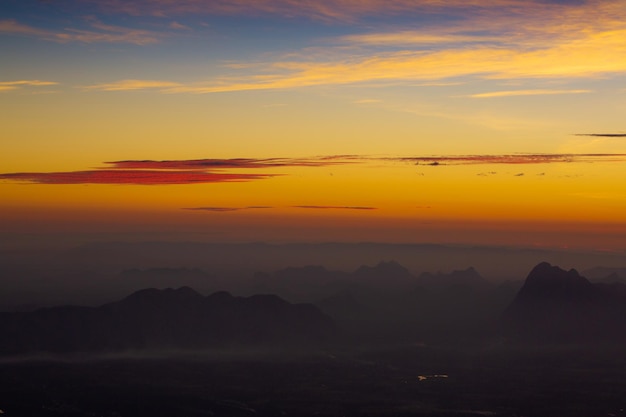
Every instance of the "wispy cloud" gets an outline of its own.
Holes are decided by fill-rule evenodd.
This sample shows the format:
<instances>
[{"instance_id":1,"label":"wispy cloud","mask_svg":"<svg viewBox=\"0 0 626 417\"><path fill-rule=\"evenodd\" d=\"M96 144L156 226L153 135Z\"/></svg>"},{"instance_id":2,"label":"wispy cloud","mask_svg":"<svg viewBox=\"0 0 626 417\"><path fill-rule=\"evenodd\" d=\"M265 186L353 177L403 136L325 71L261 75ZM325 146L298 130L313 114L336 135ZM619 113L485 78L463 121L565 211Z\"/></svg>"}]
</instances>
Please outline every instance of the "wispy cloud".
<instances>
[{"instance_id":1,"label":"wispy cloud","mask_svg":"<svg viewBox=\"0 0 626 417\"><path fill-rule=\"evenodd\" d=\"M268 173L258 174L224 172L233 169L250 169L292 167L318 167L359 162L359 157L347 155L339 156L331 155L312 158L276 158L258 159L246 158L224 159L170 160L161 161L143 160L133 160L105 162L109 167L102 169L64 172L14 173L6 173L0 174L0 180L4 180L28 183L49 184L119 184L152 185L184 184L251 181L271 178L285 174Z\"/></svg>"},{"instance_id":2,"label":"wispy cloud","mask_svg":"<svg viewBox=\"0 0 626 417\"><path fill-rule=\"evenodd\" d=\"M295 166L306 167L314 167L354 163L359 161L359 157L355 156L322 156L314 158L262 158L258 159L252 158L212 159L180 160L165 160L161 161L145 160L133 160L104 162L114 168L129 169L158 169L162 170L197 169L203 170L208 169L252 168L295 167Z\"/></svg>"},{"instance_id":3,"label":"wispy cloud","mask_svg":"<svg viewBox=\"0 0 626 417\"><path fill-rule=\"evenodd\" d=\"M358 104L370 104L379 103L382 101L378 99L361 99L353 101L353 103Z\"/></svg>"},{"instance_id":4,"label":"wispy cloud","mask_svg":"<svg viewBox=\"0 0 626 417\"><path fill-rule=\"evenodd\" d=\"M169 28L177 30L190 30L192 29L188 26L187 26L175 21L174 21L169 24Z\"/></svg>"},{"instance_id":5,"label":"wispy cloud","mask_svg":"<svg viewBox=\"0 0 626 417\"><path fill-rule=\"evenodd\" d=\"M228 182L242 182L266 179L289 174L284 172L278 173L258 173L226 172L232 170L290 167L321 167L344 164L362 163L380 167L380 163L390 163L397 162L434 167L452 165L505 164L511 165L565 163L613 162L626 162L626 154L531 154L475 155L407 156L400 157L355 155L339 155L321 156L314 158L279 158L257 159L244 158L226 159L209 159L162 161L123 161L107 162L108 168L65 172L34 172L0 173L0 180L26 183L47 184L122 184L145 185L192 184ZM339 209L372 210L376 207L356 206L298 205L292 207L304 209ZM267 208L264 206L247 206L233 209ZM200 210L204 208L194 208Z\"/></svg>"},{"instance_id":6,"label":"wispy cloud","mask_svg":"<svg viewBox=\"0 0 626 417\"><path fill-rule=\"evenodd\" d=\"M0 82L0 86L44 86L57 85L58 83L57 82L37 80L17 80L15 81L6 81Z\"/></svg>"},{"instance_id":7,"label":"wispy cloud","mask_svg":"<svg viewBox=\"0 0 626 417\"><path fill-rule=\"evenodd\" d=\"M416 165L432 166L449 165L467 165L490 164L506 164L510 165L533 164L563 163L586 162L607 162L626 161L626 154L512 154L506 155L454 155L387 158L389 160L399 161L412 163Z\"/></svg>"},{"instance_id":8,"label":"wispy cloud","mask_svg":"<svg viewBox=\"0 0 626 417\"><path fill-rule=\"evenodd\" d=\"M295 208L306 209L339 210L376 210L376 207L360 206L336 206L316 205L299 205L291 207Z\"/></svg>"},{"instance_id":9,"label":"wispy cloud","mask_svg":"<svg viewBox=\"0 0 626 417\"><path fill-rule=\"evenodd\" d=\"M619 138L626 137L626 133L584 133L582 134L577 134L574 136L581 136L596 137L615 138Z\"/></svg>"},{"instance_id":10,"label":"wispy cloud","mask_svg":"<svg viewBox=\"0 0 626 417\"><path fill-rule=\"evenodd\" d=\"M309 49L275 57L264 62L229 63L244 69L247 73L241 76L223 75L197 83L175 83L152 87L163 93L212 93L238 91L298 88L325 85L342 85L360 83L444 84L462 77L485 79L553 78L570 79L626 73L626 60L614 58L626 55L626 24L622 18L626 12L626 3L602 0L592 0L585 2L560 2L505 0L486 2L477 0L459 1L423 0L418 2L406 0L325 0L313 2L295 2L291 0L268 0L250 1L236 0L208 2L197 0L174 2L162 0L144 0L136 2L106 1L103 6L134 14L155 13L163 15L193 13L259 14L264 13L351 21L361 16L415 13L423 17L425 13L441 13L448 17L457 16L447 25L426 22L420 30L401 28L396 31L363 33L324 39L320 54L312 57ZM577 94L590 92L586 90L533 89L529 90L487 92L471 96L478 98L547 94Z\"/></svg>"},{"instance_id":11,"label":"wispy cloud","mask_svg":"<svg viewBox=\"0 0 626 417\"><path fill-rule=\"evenodd\" d=\"M489 42L501 41L496 37L460 35L458 34L434 34L426 32L412 31L405 31L386 32L376 33L371 33L351 35L344 36L338 39L340 42L344 42L352 44L359 44L373 46L398 46L417 45L462 43Z\"/></svg>"},{"instance_id":12,"label":"wispy cloud","mask_svg":"<svg viewBox=\"0 0 626 417\"><path fill-rule=\"evenodd\" d=\"M85 87L88 90L111 91L123 91L146 90L156 90L167 91L167 89L183 86L181 84L176 82L155 80L144 80L128 79L126 80L121 80L109 83L98 84Z\"/></svg>"},{"instance_id":13,"label":"wispy cloud","mask_svg":"<svg viewBox=\"0 0 626 417\"><path fill-rule=\"evenodd\" d=\"M383 82L406 83L441 81L461 77L473 77L486 79L551 78L581 78L626 72L626 60L619 60L614 57L626 55L626 45L623 41L626 36L626 28L593 34L581 39L567 39L534 46L530 48L524 45L498 45L492 46L478 45L462 48L443 48L432 51L412 50L363 52L358 55L336 56L329 60L291 59L259 64L247 70L252 74L238 77L228 76L218 77L203 83L166 86L158 91L165 93L214 93L239 91L288 89L327 85L340 85ZM588 90L524 90L516 92L497 92L475 97L493 97L507 95L584 93Z\"/></svg>"},{"instance_id":14,"label":"wispy cloud","mask_svg":"<svg viewBox=\"0 0 626 417\"><path fill-rule=\"evenodd\" d=\"M228 212L245 210L264 209L270 209L275 207L269 206L248 206L244 207L195 207L183 208L183 210L199 211L222 212Z\"/></svg>"},{"instance_id":15,"label":"wispy cloud","mask_svg":"<svg viewBox=\"0 0 626 417\"><path fill-rule=\"evenodd\" d=\"M499 97L522 96L547 95L577 94L591 93L593 91L584 89L566 90L535 89L531 89L529 90L516 90L500 91L481 93L469 95L468 97L477 98L495 98Z\"/></svg>"},{"instance_id":16,"label":"wispy cloud","mask_svg":"<svg viewBox=\"0 0 626 417\"><path fill-rule=\"evenodd\" d=\"M10 173L0 174L0 180L5 180L30 183L45 184L117 184L140 185L158 185L191 184L229 182L242 182L270 178L276 175L268 174L216 173L212 172L190 171L121 170L91 170L87 171L55 172L31 173Z\"/></svg>"},{"instance_id":17,"label":"wispy cloud","mask_svg":"<svg viewBox=\"0 0 626 417\"><path fill-rule=\"evenodd\" d=\"M56 30L43 29L23 24L11 19L12 20L0 20L0 33L34 37L46 40L59 42L108 43L128 43L138 45L145 45L158 42L161 35L155 32L139 29L128 28L104 24L92 19L88 21L90 29L65 28L61 30Z\"/></svg>"},{"instance_id":18,"label":"wispy cloud","mask_svg":"<svg viewBox=\"0 0 626 417\"><path fill-rule=\"evenodd\" d=\"M36 87L58 85L57 82L37 80L17 80L13 81L0 81L0 92L16 90L23 87Z\"/></svg>"},{"instance_id":19,"label":"wispy cloud","mask_svg":"<svg viewBox=\"0 0 626 417\"><path fill-rule=\"evenodd\" d=\"M190 14L209 14L246 15L273 14L289 18L302 17L329 22L352 22L362 17L387 15L386 16L414 14L444 11L457 8L460 12L471 13L477 9L502 8L517 10L525 6L544 9L559 6L564 7L568 3L560 2L531 1L523 2L516 0L494 0L487 2L480 0L352 0L320 0L308 2L289 0L180 0L176 1L166 0L136 0L131 2L122 0L85 0L96 4L100 7L109 11L134 15L172 16Z\"/></svg>"}]
</instances>

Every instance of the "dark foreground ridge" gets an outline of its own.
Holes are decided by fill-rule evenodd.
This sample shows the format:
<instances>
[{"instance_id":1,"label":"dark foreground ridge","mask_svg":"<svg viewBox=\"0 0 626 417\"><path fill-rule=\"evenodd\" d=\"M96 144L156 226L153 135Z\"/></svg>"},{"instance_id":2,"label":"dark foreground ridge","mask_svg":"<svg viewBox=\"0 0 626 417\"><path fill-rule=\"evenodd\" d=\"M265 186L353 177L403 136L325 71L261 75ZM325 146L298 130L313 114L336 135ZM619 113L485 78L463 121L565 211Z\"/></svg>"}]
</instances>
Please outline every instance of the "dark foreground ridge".
<instances>
[{"instance_id":1,"label":"dark foreground ridge","mask_svg":"<svg viewBox=\"0 0 626 417\"><path fill-rule=\"evenodd\" d=\"M17 354L39 352L52 352L56 353L117 351L132 349L197 349L211 347L315 344L329 339L335 331L333 321L316 307L309 304L291 304L274 295L257 295L249 297L235 297L226 292L218 292L205 297L188 287L176 289L147 289L136 292L122 300L95 308L71 306L55 307L20 313L0 313L0 354Z\"/></svg>"},{"instance_id":2,"label":"dark foreground ridge","mask_svg":"<svg viewBox=\"0 0 626 417\"><path fill-rule=\"evenodd\" d=\"M626 285L619 283L593 283L583 277L574 269L567 271L544 262L536 266L529 274L523 286L512 303L504 313L503 332L514 339L522 342L559 343L579 343L588 344L626 342Z\"/></svg>"}]
</instances>

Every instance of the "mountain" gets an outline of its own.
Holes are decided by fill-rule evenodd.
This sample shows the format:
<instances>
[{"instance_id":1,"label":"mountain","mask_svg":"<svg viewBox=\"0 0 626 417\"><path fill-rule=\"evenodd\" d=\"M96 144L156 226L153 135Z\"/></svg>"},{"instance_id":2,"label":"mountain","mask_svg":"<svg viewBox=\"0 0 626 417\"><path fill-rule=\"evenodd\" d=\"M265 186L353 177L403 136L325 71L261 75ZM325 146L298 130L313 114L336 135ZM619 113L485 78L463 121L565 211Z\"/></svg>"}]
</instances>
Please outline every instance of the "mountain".
<instances>
[{"instance_id":1,"label":"mountain","mask_svg":"<svg viewBox=\"0 0 626 417\"><path fill-rule=\"evenodd\" d=\"M435 274L427 272L421 274L418 278L419 285L427 288L431 288L440 290L459 289L467 290L470 289L474 290L478 289L483 290L492 287L493 285L479 274L472 266L464 270L455 270L448 274L442 273L440 272Z\"/></svg>"},{"instance_id":2,"label":"mountain","mask_svg":"<svg viewBox=\"0 0 626 417\"><path fill-rule=\"evenodd\" d=\"M327 340L334 334L334 325L331 319L311 304L291 304L273 295L257 295L249 297L235 297L226 292L219 292L205 297L188 287L176 289L147 289L135 292L122 300L95 308L68 306L41 309L32 312L12 313L0 313L0 354L16 354L30 352L49 352L116 351L132 349L200 349L210 347L295 345L320 343Z\"/></svg>"},{"instance_id":3,"label":"mountain","mask_svg":"<svg viewBox=\"0 0 626 417\"><path fill-rule=\"evenodd\" d=\"M329 271L326 267L310 265L301 267L290 267L276 271L273 275L257 272L254 276L256 287L252 287L263 291L277 294L291 301L308 301L326 297L332 294L343 291L349 287L348 278L349 274L339 271Z\"/></svg>"},{"instance_id":4,"label":"mountain","mask_svg":"<svg viewBox=\"0 0 626 417\"><path fill-rule=\"evenodd\" d=\"M145 270L139 269L128 269L120 272L110 284L126 290L125 294L131 291L136 291L142 288L166 288L174 286L189 286L198 289L202 291L217 287L221 283L214 277L201 269L195 268L150 268Z\"/></svg>"},{"instance_id":5,"label":"mountain","mask_svg":"<svg viewBox=\"0 0 626 417\"><path fill-rule=\"evenodd\" d=\"M574 269L567 271L544 262L533 268L519 292L504 313L502 330L508 336L521 341L547 343L580 343L587 344L621 342L626 341L626 285L618 283L608 284L591 282L582 276Z\"/></svg>"},{"instance_id":6,"label":"mountain","mask_svg":"<svg viewBox=\"0 0 626 417\"><path fill-rule=\"evenodd\" d=\"M585 270L584 273L586 277L593 281L600 279L612 274L616 274L622 277L626 277L626 267L617 267L595 266L597 267L590 268Z\"/></svg>"},{"instance_id":7,"label":"mountain","mask_svg":"<svg viewBox=\"0 0 626 417\"><path fill-rule=\"evenodd\" d=\"M405 286L415 282L415 277L411 274L407 268L394 261L385 262L383 261L373 267L365 265L362 266L352 273L352 278L360 283L375 286L381 286L385 287L392 286Z\"/></svg>"},{"instance_id":8,"label":"mountain","mask_svg":"<svg viewBox=\"0 0 626 417\"><path fill-rule=\"evenodd\" d=\"M599 267L595 267L585 271L585 276L589 278L593 282L613 283L617 282L626 284L626 268Z\"/></svg>"}]
</instances>

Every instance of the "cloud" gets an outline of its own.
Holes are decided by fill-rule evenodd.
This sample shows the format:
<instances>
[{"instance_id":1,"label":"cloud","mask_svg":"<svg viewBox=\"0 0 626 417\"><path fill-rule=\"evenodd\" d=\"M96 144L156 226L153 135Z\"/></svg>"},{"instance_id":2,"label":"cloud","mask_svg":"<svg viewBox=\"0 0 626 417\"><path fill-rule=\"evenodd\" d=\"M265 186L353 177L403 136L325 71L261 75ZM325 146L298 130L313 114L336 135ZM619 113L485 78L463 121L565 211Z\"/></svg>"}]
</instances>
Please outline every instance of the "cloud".
<instances>
[{"instance_id":1,"label":"cloud","mask_svg":"<svg viewBox=\"0 0 626 417\"><path fill-rule=\"evenodd\" d=\"M183 208L183 210L200 211L225 212L237 211L242 210L242 208L232 207L193 207L191 208Z\"/></svg>"},{"instance_id":2,"label":"cloud","mask_svg":"<svg viewBox=\"0 0 626 417\"><path fill-rule=\"evenodd\" d=\"M201 83L174 85L160 89L164 93L193 93L200 94L242 91L291 89L327 85L345 85L363 83L398 83L432 82L464 77L472 77L485 79L552 78L586 78L626 72L626 60L617 60L615 56L626 56L626 28L593 34L580 39L564 39L532 46L522 45L473 45L466 47L442 48L434 50L365 51L358 54L347 54L314 60L306 57L256 64L249 75L237 76L223 76ZM474 97L493 97L501 95L558 94L585 93L589 90L523 90L525 91L488 93Z\"/></svg>"},{"instance_id":3,"label":"cloud","mask_svg":"<svg viewBox=\"0 0 626 417\"><path fill-rule=\"evenodd\" d=\"M165 160L161 161L145 160L133 160L105 162L114 168L129 169L159 169L163 170L194 169L218 169L241 168L261 168L284 167L293 167L297 166L306 167L315 167L353 163L357 162L358 157L342 155L344 156L325 156L314 158L263 158L259 159L251 158L213 159L177 160Z\"/></svg>"},{"instance_id":4,"label":"cloud","mask_svg":"<svg viewBox=\"0 0 626 417\"><path fill-rule=\"evenodd\" d=\"M320 0L307 2L291 0L181 0L176 1L168 0L83 0L88 1L109 12L124 13L137 16L150 15L159 17L181 15L240 15L257 16L261 14L270 14L290 18L302 17L329 23L338 23L353 22L361 18L372 16L418 15L425 13L444 12L456 9L458 13L472 14L478 9L506 8L515 11L525 7L543 10L568 7L567 4L543 1L497 0L486 2L482 0L332 0Z\"/></svg>"},{"instance_id":5,"label":"cloud","mask_svg":"<svg viewBox=\"0 0 626 417\"><path fill-rule=\"evenodd\" d=\"M157 90L164 93L212 93L238 91L299 88L326 85L343 85L359 83L440 84L463 77L484 79L553 78L566 79L596 77L626 72L626 60L614 58L626 55L626 22L621 18L626 12L626 3L602 0L572 3L539 1L501 0L490 2L475 0L423 0L418 2L406 0L322 0L314 2L296 2L292 0L268 0L250 1L236 0L207 2L198 0L169 1L161 0L145 0L135 2L105 1L105 7L134 14L153 13L164 15L177 14L248 14L269 13L292 17L302 16L330 20L350 21L363 16L378 16L413 13L422 17L433 13L450 18L445 26L439 19L425 20L419 30L400 28L396 31L357 33L323 40L323 46L312 56L310 48L275 57L264 62L229 63L248 72L241 76L223 75L197 83L165 85ZM552 90L507 91L476 94L477 98L546 94L579 94L589 90Z\"/></svg>"},{"instance_id":6,"label":"cloud","mask_svg":"<svg viewBox=\"0 0 626 417\"><path fill-rule=\"evenodd\" d=\"M196 171L169 171L147 170L89 170L87 171L29 173L10 173L0 174L0 180L4 180L42 184L117 184L150 185L193 184L228 182L242 182L270 178L276 175L270 174L219 173Z\"/></svg>"},{"instance_id":7,"label":"cloud","mask_svg":"<svg viewBox=\"0 0 626 417\"><path fill-rule=\"evenodd\" d=\"M108 43L128 43L138 45L143 45L152 44L158 42L160 37L158 33L150 31L103 24L93 19L88 19L89 26L91 30L68 28L58 31L37 28L17 22L16 20L0 20L0 33L29 36L51 41L64 42L72 42L95 43L103 42Z\"/></svg>"},{"instance_id":8,"label":"cloud","mask_svg":"<svg viewBox=\"0 0 626 417\"><path fill-rule=\"evenodd\" d=\"M575 90L560 90L538 89L533 89L531 90L517 90L501 91L482 93L474 94L467 96L474 98L493 98L498 97L521 96L544 95L578 94L591 93L591 90L585 90L581 89Z\"/></svg>"},{"instance_id":9,"label":"cloud","mask_svg":"<svg viewBox=\"0 0 626 417\"><path fill-rule=\"evenodd\" d=\"M169 24L169 28L177 30L190 30L192 29L188 26L187 26L175 21L174 21Z\"/></svg>"},{"instance_id":10,"label":"cloud","mask_svg":"<svg viewBox=\"0 0 626 417\"><path fill-rule=\"evenodd\" d=\"M98 84L85 87L85 89L91 90L108 91L124 91L145 90L156 89L160 90L182 86L178 83L169 81L151 80L142 80L128 79L126 80L121 80L110 83Z\"/></svg>"},{"instance_id":11,"label":"cloud","mask_svg":"<svg viewBox=\"0 0 626 417\"><path fill-rule=\"evenodd\" d=\"M437 34L415 31L397 31L395 32L369 33L363 34L349 35L339 38L339 42L344 42L352 44L360 44L374 46L425 45L432 44L460 43L481 42L493 42L501 40L496 37L460 35L456 34Z\"/></svg>"},{"instance_id":12,"label":"cloud","mask_svg":"<svg viewBox=\"0 0 626 417\"><path fill-rule=\"evenodd\" d=\"M36 87L58 85L57 82L37 80L17 80L13 81L0 81L0 92L9 91L15 90L25 86L27 87L32 86Z\"/></svg>"},{"instance_id":13,"label":"cloud","mask_svg":"<svg viewBox=\"0 0 626 417\"><path fill-rule=\"evenodd\" d=\"M626 154L512 154L506 155L453 155L414 157L385 158L389 160L414 163L415 165L428 166L455 165L501 164L517 165L528 164L564 163L583 162L598 162L603 161L607 162L626 161Z\"/></svg>"},{"instance_id":14,"label":"cloud","mask_svg":"<svg viewBox=\"0 0 626 417\"><path fill-rule=\"evenodd\" d=\"M588 133L586 134L577 134L574 136L579 136L598 137L615 138L619 138L626 137L626 133Z\"/></svg>"},{"instance_id":15,"label":"cloud","mask_svg":"<svg viewBox=\"0 0 626 417\"><path fill-rule=\"evenodd\" d=\"M326 21L352 21L359 16L384 13L390 15L441 6L441 0L422 0L418 3L410 0L320 0L308 2L302 2L291 0L180 0L176 1L166 0L136 0L131 2L122 0L90 0L106 10L134 15L143 15L166 16L192 14L215 15L242 15L273 14L291 18L296 17L303 17ZM448 2L449 6L480 3L479 0L452 0Z\"/></svg>"},{"instance_id":16,"label":"cloud","mask_svg":"<svg viewBox=\"0 0 626 417\"><path fill-rule=\"evenodd\" d=\"M249 206L245 207L197 207L183 208L184 210L199 211L224 212L228 212L245 210L256 209L270 209L275 207L269 206Z\"/></svg>"},{"instance_id":17,"label":"cloud","mask_svg":"<svg viewBox=\"0 0 626 417\"><path fill-rule=\"evenodd\" d=\"M50 81L32 80L17 80L15 81L8 81L0 82L0 86L45 86L56 85L59 83Z\"/></svg>"},{"instance_id":18,"label":"cloud","mask_svg":"<svg viewBox=\"0 0 626 417\"><path fill-rule=\"evenodd\" d=\"M327 210L325 209L350 210L376 210L376 207L360 206L336 206L314 205L298 205L296 206L292 206L293 208L308 209L320 209Z\"/></svg>"},{"instance_id":19,"label":"cloud","mask_svg":"<svg viewBox=\"0 0 626 417\"><path fill-rule=\"evenodd\" d=\"M210 207L198 207L182 208L185 210L199 211L222 212L229 212L246 210L257 209L268 209L275 208L272 206L257 206L235 207L208 206ZM297 206L291 206L292 208L307 209L337 210L375 210L378 209L374 207L356 206L335 206L313 205L299 205Z\"/></svg>"},{"instance_id":20,"label":"cloud","mask_svg":"<svg viewBox=\"0 0 626 417\"><path fill-rule=\"evenodd\" d=\"M348 155L338 155L320 156L313 158L278 158L256 159L246 158L218 159L177 160L167 161L135 160L107 162L109 168L63 172L40 172L0 173L0 180L26 183L45 184L121 184L146 185L191 184L233 182L244 182L266 179L289 174L281 173L266 173L260 174L223 172L232 169L255 169L289 167L323 167L341 164L395 162L424 166L499 164L517 165L528 164L608 162L626 162L626 154L514 154L510 155L457 155L392 157ZM304 209L335 209L374 210L376 207L354 206L298 205L292 207ZM249 206L234 209L270 208L265 206Z\"/></svg>"},{"instance_id":21,"label":"cloud","mask_svg":"<svg viewBox=\"0 0 626 417\"><path fill-rule=\"evenodd\" d=\"M0 20L0 33L4 33L21 35L34 36L47 37L53 35L53 32L44 29L40 29L19 23L13 19L6 19L4 20Z\"/></svg>"},{"instance_id":22,"label":"cloud","mask_svg":"<svg viewBox=\"0 0 626 417\"><path fill-rule=\"evenodd\" d=\"M42 184L123 184L146 185L187 184L228 182L240 182L266 179L282 175L273 173L267 174L229 173L223 171L233 169L252 169L286 167L317 167L358 162L358 157L346 155L340 156L331 155L312 158L276 158L258 159L246 158L224 159L170 160L161 161L143 160L133 160L106 162L108 168L81 171L61 172L23 173L8 173L0 174L0 180ZM263 206L251 206L247 208L263 208Z\"/></svg>"}]
</instances>

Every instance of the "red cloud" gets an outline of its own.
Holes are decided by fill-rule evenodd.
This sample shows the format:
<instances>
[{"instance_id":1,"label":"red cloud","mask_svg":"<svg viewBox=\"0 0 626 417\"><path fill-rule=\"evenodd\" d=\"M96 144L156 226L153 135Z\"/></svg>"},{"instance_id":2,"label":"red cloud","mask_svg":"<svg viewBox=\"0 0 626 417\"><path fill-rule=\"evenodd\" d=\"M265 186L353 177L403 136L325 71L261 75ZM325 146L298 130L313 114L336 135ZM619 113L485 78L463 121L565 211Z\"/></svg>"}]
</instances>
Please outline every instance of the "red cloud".
<instances>
[{"instance_id":1,"label":"red cloud","mask_svg":"<svg viewBox=\"0 0 626 417\"><path fill-rule=\"evenodd\" d=\"M23 181L42 184L125 184L148 185L185 184L250 181L269 178L275 176L274 174L255 174L221 173L194 171L169 171L147 170L91 170L85 171L38 173L16 173L0 174L0 179L16 181Z\"/></svg>"},{"instance_id":2,"label":"red cloud","mask_svg":"<svg viewBox=\"0 0 626 417\"><path fill-rule=\"evenodd\" d=\"M291 158L269 158L261 159L245 158L223 159L169 160L158 161L150 160L130 160L106 162L114 168L127 169L159 169L170 170L191 169L195 170L216 169L241 168L293 167L295 166L316 167L349 163L346 159L356 158L353 156L324 156L326 157L297 159Z\"/></svg>"}]
</instances>

